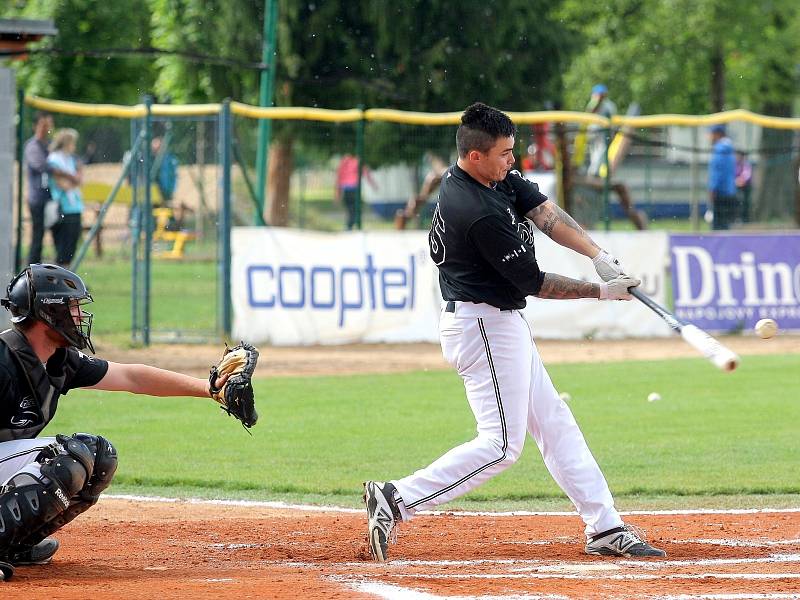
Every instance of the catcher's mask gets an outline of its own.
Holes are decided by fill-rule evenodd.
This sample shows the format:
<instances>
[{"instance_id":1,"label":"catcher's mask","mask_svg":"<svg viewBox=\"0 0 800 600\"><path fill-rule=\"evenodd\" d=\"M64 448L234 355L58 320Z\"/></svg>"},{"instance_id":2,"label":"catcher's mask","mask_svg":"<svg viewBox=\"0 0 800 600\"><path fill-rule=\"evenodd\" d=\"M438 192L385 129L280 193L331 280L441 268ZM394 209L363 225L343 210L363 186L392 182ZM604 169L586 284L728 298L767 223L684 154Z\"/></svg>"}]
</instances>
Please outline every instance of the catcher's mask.
<instances>
[{"instance_id":1,"label":"catcher's mask","mask_svg":"<svg viewBox=\"0 0 800 600\"><path fill-rule=\"evenodd\" d=\"M93 315L79 307L93 301L84 283L78 275L60 266L48 264L32 264L16 276L7 287L7 298L0 299L0 303L12 313L12 323L20 323L28 319L40 320L62 336L69 344L79 350L88 349L94 354L94 350L90 337Z\"/></svg>"}]
</instances>

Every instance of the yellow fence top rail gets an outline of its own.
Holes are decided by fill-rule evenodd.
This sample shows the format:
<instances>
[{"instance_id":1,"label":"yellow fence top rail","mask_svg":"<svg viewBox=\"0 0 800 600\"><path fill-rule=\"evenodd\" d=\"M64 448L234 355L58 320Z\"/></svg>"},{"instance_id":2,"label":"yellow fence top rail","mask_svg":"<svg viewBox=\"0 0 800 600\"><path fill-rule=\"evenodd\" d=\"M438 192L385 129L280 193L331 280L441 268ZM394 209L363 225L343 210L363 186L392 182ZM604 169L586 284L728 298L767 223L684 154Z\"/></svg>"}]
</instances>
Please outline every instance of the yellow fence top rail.
<instances>
[{"instance_id":1,"label":"yellow fence top rail","mask_svg":"<svg viewBox=\"0 0 800 600\"><path fill-rule=\"evenodd\" d=\"M337 110L305 107L258 107L237 102L231 102L231 110L233 114L253 118L264 118L286 120L306 120L332 122L350 122L362 120L365 112L360 109Z\"/></svg>"},{"instance_id":2,"label":"yellow fence top rail","mask_svg":"<svg viewBox=\"0 0 800 600\"><path fill-rule=\"evenodd\" d=\"M668 126L700 127L733 122L746 122L768 128L785 129L800 129L800 118L785 118L761 115L744 109L738 109L707 115L687 115L671 114L636 116L612 116L612 124L642 128Z\"/></svg>"},{"instance_id":3,"label":"yellow fence top rail","mask_svg":"<svg viewBox=\"0 0 800 600\"><path fill-rule=\"evenodd\" d=\"M145 105L127 106L108 104L91 104L47 99L34 96L26 96L24 101L27 105L40 110L61 114L80 116L113 117L131 119L145 116L146 112Z\"/></svg>"},{"instance_id":4,"label":"yellow fence top rail","mask_svg":"<svg viewBox=\"0 0 800 600\"><path fill-rule=\"evenodd\" d=\"M603 126L611 125L641 128L672 126L700 127L733 122L746 122L768 128L785 129L800 129L800 118L785 118L761 115L744 109L739 109L707 115L692 115L670 114L635 116L614 116L610 120L592 113L567 111L513 112L506 113L519 125L557 122ZM237 102L231 102L231 110L234 115L258 119L291 120L303 120L332 122L377 121L416 125L458 125L462 112L428 113L379 108L364 110L358 109L336 110L306 107L259 107ZM56 113L80 116L109 117L129 119L140 118L146 116L146 107L142 104L131 106L107 104L92 104L55 100L26 95L24 103L34 108ZM195 116L220 114L221 103L180 105L166 104L155 104L151 106L151 114L158 116Z\"/></svg>"}]
</instances>

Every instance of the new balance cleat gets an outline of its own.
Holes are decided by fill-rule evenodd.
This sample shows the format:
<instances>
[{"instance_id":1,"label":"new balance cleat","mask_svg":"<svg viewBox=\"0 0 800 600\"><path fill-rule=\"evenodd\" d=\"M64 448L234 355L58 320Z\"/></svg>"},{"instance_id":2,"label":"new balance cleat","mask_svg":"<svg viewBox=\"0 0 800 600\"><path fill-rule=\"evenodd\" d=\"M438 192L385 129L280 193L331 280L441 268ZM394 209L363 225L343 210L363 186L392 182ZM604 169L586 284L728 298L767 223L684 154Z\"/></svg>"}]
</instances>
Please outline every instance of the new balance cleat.
<instances>
[{"instance_id":1,"label":"new balance cleat","mask_svg":"<svg viewBox=\"0 0 800 600\"><path fill-rule=\"evenodd\" d=\"M30 546L20 546L12 547L8 553L8 561L15 565L40 565L49 563L54 555L59 550L59 542L53 538L46 538L37 544Z\"/></svg>"},{"instance_id":2,"label":"new balance cleat","mask_svg":"<svg viewBox=\"0 0 800 600\"><path fill-rule=\"evenodd\" d=\"M395 527L402 519L395 497L396 487L390 483L367 481L364 485L364 501L367 509L368 519L368 542L371 554L374 559L382 562L388 560L388 545L395 542Z\"/></svg>"},{"instance_id":3,"label":"new balance cleat","mask_svg":"<svg viewBox=\"0 0 800 600\"><path fill-rule=\"evenodd\" d=\"M585 547L585 553L593 555L633 557L665 557L667 553L648 544L642 532L629 525L623 525L597 534L589 539Z\"/></svg>"}]
</instances>

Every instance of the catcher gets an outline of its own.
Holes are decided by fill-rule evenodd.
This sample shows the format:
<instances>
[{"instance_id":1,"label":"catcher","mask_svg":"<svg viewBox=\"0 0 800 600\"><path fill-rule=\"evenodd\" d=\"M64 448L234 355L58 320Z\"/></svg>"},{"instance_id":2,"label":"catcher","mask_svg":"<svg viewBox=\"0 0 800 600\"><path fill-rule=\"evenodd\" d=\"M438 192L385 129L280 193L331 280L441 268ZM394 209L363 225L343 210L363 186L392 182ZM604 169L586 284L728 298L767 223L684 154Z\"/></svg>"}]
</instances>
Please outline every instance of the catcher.
<instances>
[{"instance_id":1,"label":"catcher","mask_svg":"<svg viewBox=\"0 0 800 600\"><path fill-rule=\"evenodd\" d=\"M78 387L159 396L211 397L248 429L257 422L251 379L259 355L255 348L243 343L227 350L207 380L141 364L115 363L82 353L85 349L95 353L90 337L92 316L82 307L93 300L80 277L62 267L46 264L32 264L13 279L0 303L11 312L12 328L0 333L0 580L10 578L16 565L46 564L60 547L56 539L48 537L97 502L100 493L109 486L117 467L117 449L103 436L82 433L36 438L54 416L59 397Z\"/></svg>"}]
</instances>

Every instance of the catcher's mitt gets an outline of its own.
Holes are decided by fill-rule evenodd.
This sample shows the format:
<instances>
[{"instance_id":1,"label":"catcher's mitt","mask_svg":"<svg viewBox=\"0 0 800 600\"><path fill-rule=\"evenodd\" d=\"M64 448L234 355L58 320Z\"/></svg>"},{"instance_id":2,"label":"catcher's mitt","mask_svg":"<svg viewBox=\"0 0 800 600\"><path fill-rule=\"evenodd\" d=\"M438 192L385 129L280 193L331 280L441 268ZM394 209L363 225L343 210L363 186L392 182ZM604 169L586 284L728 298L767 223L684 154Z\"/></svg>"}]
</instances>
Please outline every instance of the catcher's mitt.
<instances>
[{"instance_id":1,"label":"catcher's mitt","mask_svg":"<svg viewBox=\"0 0 800 600\"><path fill-rule=\"evenodd\" d=\"M256 424L258 417L254 403L254 395L251 380L252 375L256 366L259 354L255 347L243 342L231 348L226 347L225 353L218 364L211 367L209 379L209 393L212 398L219 403L224 411L241 421L245 428L249 428ZM227 379L219 388L216 381L227 375Z\"/></svg>"}]
</instances>

